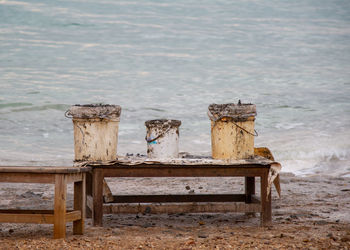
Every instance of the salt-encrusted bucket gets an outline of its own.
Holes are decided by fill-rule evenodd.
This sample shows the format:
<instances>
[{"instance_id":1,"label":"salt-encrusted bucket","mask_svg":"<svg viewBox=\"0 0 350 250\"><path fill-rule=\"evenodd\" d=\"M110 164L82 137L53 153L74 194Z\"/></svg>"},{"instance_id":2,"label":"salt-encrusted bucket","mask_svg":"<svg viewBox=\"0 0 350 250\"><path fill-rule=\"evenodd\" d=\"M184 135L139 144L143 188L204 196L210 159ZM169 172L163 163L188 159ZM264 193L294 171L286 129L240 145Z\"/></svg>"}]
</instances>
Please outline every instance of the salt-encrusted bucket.
<instances>
[{"instance_id":1,"label":"salt-encrusted bucket","mask_svg":"<svg viewBox=\"0 0 350 250\"><path fill-rule=\"evenodd\" d=\"M146 139L147 143L147 154L148 158L178 158L179 152L179 148L178 144L179 138L179 126L181 125L181 121L177 120L157 119L159 120L149 120L144 123L147 129Z\"/></svg>"},{"instance_id":2,"label":"salt-encrusted bucket","mask_svg":"<svg viewBox=\"0 0 350 250\"><path fill-rule=\"evenodd\" d=\"M89 105L73 105L66 113L66 117L73 117L74 134L75 161L108 161L116 159L118 136L118 127L120 119L121 107L118 105L87 104Z\"/></svg>"},{"instance_id":3,"label":"salt-encrusted bucket","mask_svg":"<svg viewBox=\"0 0 350 250\"><path fill-rule=\"evenodd\" d=\"M211 104L208 108L208 115L211 121L211 133L212 155L213 159L246 159L254 156L254 136L258 136L254 128L254 123L256 114L256 106L253 104L242 104L241 104L240 100L238 104L228 103L230 104Z\"/></svg>"}]
</instances>

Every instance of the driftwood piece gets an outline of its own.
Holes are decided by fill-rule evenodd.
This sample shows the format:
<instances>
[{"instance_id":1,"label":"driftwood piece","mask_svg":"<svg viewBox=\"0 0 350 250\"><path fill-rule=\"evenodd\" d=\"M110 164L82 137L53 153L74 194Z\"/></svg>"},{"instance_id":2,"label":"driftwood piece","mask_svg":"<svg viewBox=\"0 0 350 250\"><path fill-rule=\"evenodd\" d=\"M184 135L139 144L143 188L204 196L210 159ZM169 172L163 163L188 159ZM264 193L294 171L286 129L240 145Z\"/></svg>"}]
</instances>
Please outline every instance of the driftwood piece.
<instances>
[{"instance_id":1,"label":"driftwood piece","mask_svg":"<svg viewBox=\"0 0 350 250\"><path fill-rule=\"evenodd\" d=\"M254 154L260 156L261 156L268 159L272 161L276 161L275 160L271 152L268 148L264 147L260 147L258 148L254 148ZM274 180L273 182L280 198L281 195L280 178L279 173Z\"/></svg>"}]
</instances>

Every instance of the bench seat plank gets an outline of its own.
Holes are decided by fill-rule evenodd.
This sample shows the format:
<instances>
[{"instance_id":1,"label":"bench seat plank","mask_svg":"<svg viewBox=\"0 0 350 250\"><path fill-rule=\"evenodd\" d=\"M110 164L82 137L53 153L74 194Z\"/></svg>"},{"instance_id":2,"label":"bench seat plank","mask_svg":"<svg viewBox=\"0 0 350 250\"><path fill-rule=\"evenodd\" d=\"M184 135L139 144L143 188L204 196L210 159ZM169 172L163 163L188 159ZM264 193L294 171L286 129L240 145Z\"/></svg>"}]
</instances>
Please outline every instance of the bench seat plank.
<instances>
[{"instance_id":1,"label":"bench seat plank","mask_svg":"<svg viewBox=\"0 0 350 250\"><path fill-rule=\"evenodd\" d=\"M27 173L48 174L60 174L79 173L91 171L89 167L80 167L54 166L0 166L0 173Z\"/></svg>"}]
</instances>

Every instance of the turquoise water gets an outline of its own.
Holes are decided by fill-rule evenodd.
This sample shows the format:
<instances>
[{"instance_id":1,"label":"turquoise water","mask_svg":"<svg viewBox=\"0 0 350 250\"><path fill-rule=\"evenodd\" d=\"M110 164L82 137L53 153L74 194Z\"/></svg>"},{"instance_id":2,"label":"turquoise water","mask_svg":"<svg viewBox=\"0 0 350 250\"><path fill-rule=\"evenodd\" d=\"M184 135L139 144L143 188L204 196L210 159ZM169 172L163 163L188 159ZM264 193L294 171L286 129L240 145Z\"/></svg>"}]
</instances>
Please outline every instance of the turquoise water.
<instances>
[{"instance_id":1,"label":"turquoise water","mask_svg":"<svg viewBox=\"0 0 350 250\"><path fill-rule=\"evenodd\" d=\"M72 104L99 103L119 104L123 107L119 135L118 153L146 153L144 120L158 118L171 118L183 120L180 130L180 150L198 154L210 154L210 124L206 111L209 104L241 101L256 103L258 112L256 127L260 135L256 139L256 145L269 147L286 170L299 174L330 174L342 177L350 174L350 1L212 1L99 1L95 0L45 1L2 1L0 6L0 164L51 164L56 165L71 164L74 156L73 147L73 127L71 121L64 117L64 113Z\"/></svg>"}]
</instances>

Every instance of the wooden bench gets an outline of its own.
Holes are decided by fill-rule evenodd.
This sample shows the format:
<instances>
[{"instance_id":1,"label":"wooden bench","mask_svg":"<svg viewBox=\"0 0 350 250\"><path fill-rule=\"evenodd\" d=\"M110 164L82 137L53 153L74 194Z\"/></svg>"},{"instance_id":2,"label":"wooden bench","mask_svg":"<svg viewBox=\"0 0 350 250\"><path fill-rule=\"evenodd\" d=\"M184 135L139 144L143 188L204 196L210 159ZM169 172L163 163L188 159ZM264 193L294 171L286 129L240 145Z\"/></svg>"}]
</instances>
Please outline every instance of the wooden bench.
<instances>
[{"instance_id":1,"label":"wooden bench","mask_svg":"<svg viewBox=\"0 0 350 250\"><path fill-rule=\"evenodd\" d=\"M66 234L66 222L73 222L73 234L83 234L84 230L85 202L86 198L85 191L85 173L91 169L87 167L54 167L20 166L0 166L0 182L23 183L49 183L55 185L54 210L3 210L5 209L0 210L0 222L9 223L27 223L50 224L54 224L54 238L64 238ZM74 183L74 209L70 211L66 211L67 183Z\"/></svg>"}]
</instances>

